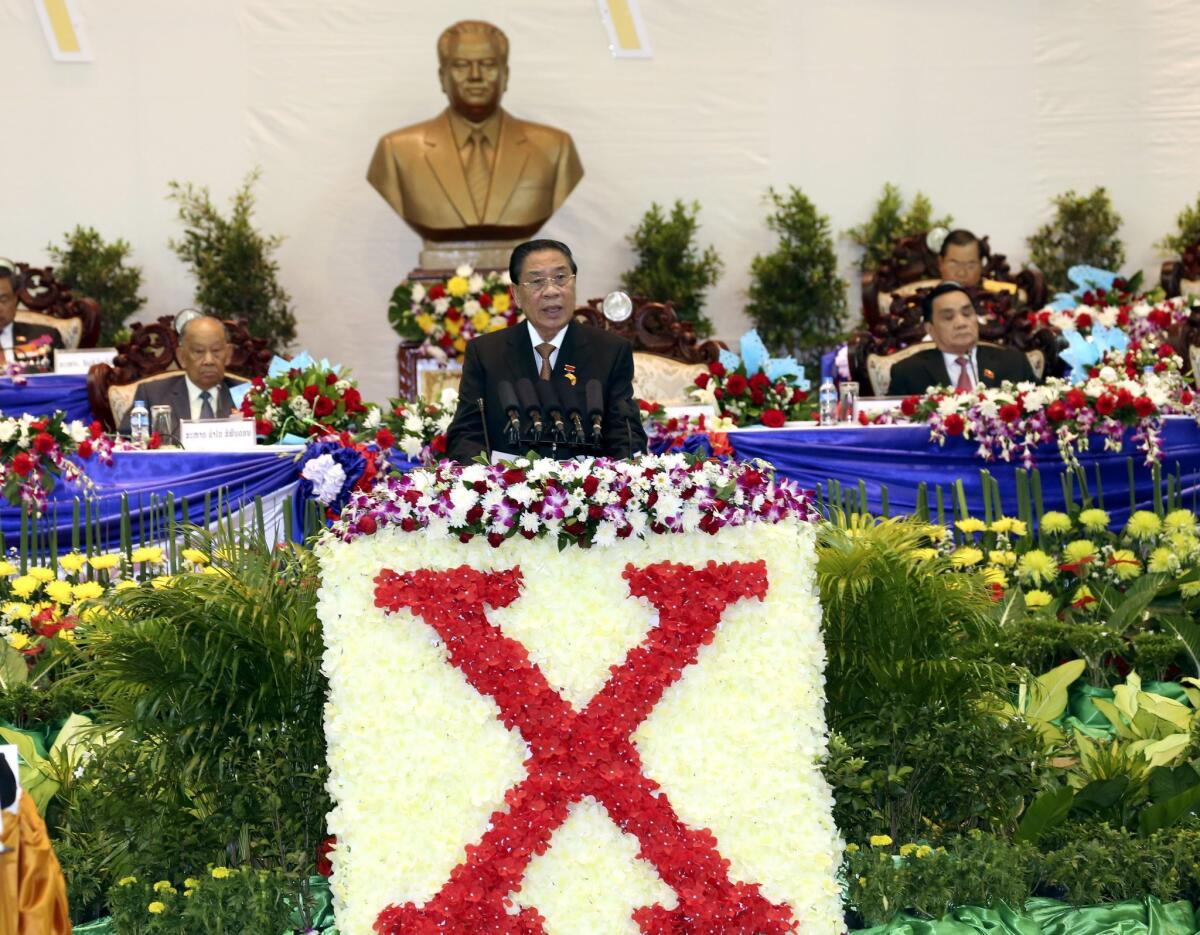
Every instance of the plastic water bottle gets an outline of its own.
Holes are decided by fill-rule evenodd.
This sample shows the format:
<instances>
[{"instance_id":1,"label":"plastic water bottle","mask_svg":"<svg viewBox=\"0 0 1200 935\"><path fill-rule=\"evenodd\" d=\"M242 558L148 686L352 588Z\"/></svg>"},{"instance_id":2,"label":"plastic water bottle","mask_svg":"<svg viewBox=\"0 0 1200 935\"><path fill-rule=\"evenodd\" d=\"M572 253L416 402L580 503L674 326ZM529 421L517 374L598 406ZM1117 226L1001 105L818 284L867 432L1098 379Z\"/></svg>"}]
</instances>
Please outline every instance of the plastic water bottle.
<instances>
[{"instance_id":1,"label":"plastic water bottle","mask_svg":"<svg viewBox=\"0 0 1200 935\"><path fill-rule=\"evenodd\" d=\"M826 380L819 386L819 421L821 425L836 425L838 413L838 393L835 385L831 380Z\"/></svg>"},{"instance_id":2,"label":"plastic water bottle","mask_svg":"<svg viewBox=\"0 0 1200 935\"><path fill-rule=\"evenodd\" d=\"M143 400L137 399L130 411L130 431L132 443L139 448L145 448L148 444L150 432L149 427L150 419L149 412Z\"/></svg>"}]
</instances>

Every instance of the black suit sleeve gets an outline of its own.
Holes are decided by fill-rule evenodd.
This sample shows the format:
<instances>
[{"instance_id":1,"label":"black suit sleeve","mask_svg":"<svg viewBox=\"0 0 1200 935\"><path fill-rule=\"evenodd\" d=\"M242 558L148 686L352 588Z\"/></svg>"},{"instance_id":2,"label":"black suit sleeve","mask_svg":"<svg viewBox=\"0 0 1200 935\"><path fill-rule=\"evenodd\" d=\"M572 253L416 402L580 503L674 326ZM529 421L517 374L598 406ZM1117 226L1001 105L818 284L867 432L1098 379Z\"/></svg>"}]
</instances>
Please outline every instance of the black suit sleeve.
<instances>
[{"instance_id":1,"label":"black suit sleeve","mask_svg":"<svg viewBox=\"0 0 1200 935\"><path fill-rule=\"evenodd\" d=\"M454 417L447 431L447 457L459 463L468 463L486 450L483 416L478 405L478 400L484 397L486 380L475 342L467 342L459 388L458 406Z\"/></svg>"},{"instance_id":2,"label":"black suit sleeve","mask_svg":"<svg viewBox=\"0 0 1200 935\"><path fill-rule=\"evenodd\" d=\"M647 451L647 438L633 396L632 380L634 371L632 348L627 342L623 342L617 353L609 379L608 394L608 409L605 421L604 448L603 452L606 456L621 459ZM628 415L622 412L628 407Z\"/></svg>"},{"instance_id":3,"label":"black suit sleeve","mask_svg":"<svg viewBox=\"0 0 1200 935\"><path fill-rule=\"evenodd\" d=\"M893 367L891 373L892 377L887 396L906 396L923 394L928 385L926 369L916 357L911 357L907 360L902 361Z\"/></svg>"}]
</instances>

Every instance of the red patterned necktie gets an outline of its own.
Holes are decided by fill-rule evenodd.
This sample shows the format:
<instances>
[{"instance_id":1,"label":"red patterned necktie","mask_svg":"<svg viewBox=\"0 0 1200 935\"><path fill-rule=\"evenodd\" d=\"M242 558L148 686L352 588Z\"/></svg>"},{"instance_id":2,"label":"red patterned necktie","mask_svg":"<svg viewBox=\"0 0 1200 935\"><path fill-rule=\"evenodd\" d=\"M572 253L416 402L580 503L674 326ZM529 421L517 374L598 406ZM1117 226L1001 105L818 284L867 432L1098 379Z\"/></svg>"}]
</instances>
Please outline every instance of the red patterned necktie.
<instances>
[{"instance_id":1,"label":"red patterned necktie","mask_svg":"<svg viewBox=\"0 0 1200 935\"><path fill-rule=\"evenodd\" d=\"M955 360L959 367L959 374L955 389L955 393L969 393L975 388L968 369L970 361L968 357L960 356L955 358Z\"/></svg>"}]
</instances>

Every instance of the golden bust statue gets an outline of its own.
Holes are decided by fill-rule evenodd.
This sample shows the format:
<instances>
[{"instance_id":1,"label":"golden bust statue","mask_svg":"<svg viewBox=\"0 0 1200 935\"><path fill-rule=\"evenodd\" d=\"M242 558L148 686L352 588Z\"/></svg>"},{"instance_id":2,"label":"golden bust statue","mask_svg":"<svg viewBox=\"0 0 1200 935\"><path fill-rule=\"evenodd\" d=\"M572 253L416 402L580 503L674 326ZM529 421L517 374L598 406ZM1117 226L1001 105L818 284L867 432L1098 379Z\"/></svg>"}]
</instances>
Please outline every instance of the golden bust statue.
<instances>
[{"instance_id":1,"label":"golden bust statue","mask_svg":"<svg viewBox=\"0 0 1200 935\"><path fill-rule=\"evenodd\" d=\"M462 21L447 28L438 39L439 79L451 105L433 119L391 132L379 140L367 174L368 180L400 216L427 241L488 241L525 239L533 235L560 206L582 177L583 169L569 133L513 117L499 106L508 78L508 39L499 28L481 21Z\"/></svg>"}]
</instances>

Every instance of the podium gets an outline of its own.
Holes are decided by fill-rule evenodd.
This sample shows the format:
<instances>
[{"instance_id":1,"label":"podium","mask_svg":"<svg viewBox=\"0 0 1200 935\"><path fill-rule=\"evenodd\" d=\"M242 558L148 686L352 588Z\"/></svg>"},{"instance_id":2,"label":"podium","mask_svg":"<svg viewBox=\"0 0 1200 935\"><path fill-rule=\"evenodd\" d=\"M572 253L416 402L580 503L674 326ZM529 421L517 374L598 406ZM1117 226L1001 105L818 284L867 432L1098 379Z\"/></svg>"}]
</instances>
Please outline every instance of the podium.
<instances>
[{"instance_id":1,"label":"podium","mask_svg":"<svg viewBox=\"0 0 1200 935\"><path fill-rule=\"evenodd\" d=\"M832 820L832 797L815 763L826 747L820 610L814 587L814 533L803 494L746 464L688 463L675 455L629 462L518 462L506 468L475 465L414 472L355 498L319 548L324 585L319 599L330 688L326 725L331 772L334 890L338 929L350 935L425 931L586 933L842 931L837 871L842 847Z\"/></svg>"}]
</instances>

